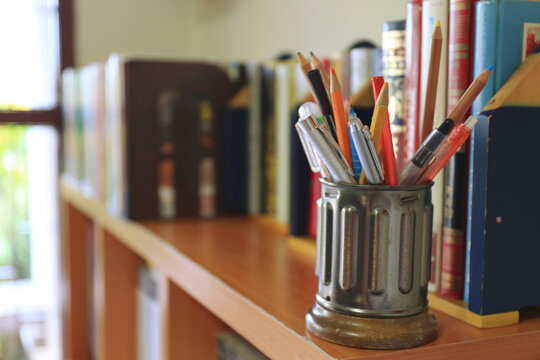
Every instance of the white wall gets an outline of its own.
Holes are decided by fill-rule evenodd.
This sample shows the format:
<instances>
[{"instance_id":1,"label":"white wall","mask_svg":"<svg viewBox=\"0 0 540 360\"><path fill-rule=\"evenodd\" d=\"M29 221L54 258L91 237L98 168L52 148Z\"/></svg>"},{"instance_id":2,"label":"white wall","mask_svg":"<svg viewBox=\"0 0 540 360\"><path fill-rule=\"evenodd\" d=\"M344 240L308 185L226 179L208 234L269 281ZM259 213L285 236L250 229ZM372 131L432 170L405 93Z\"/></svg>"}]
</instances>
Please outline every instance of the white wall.
<instances>
[{"instance_id":1,"label":"white wall","mask_svg":"<svg viewBox=\"0 0 540 360\"><path fill-rule=\"evenodd\" d=\"M151 55L213 59L255 59L262 60L271 58L283 50L307 52L311 50L320 55L329 55L332 51L346 47L358 39L369 38L380 45L382 22L403 19L405 15L405 0L198 0L76 0L76 53L78 65L104 60L112 51Z\"/></svg>"}]
</instances>

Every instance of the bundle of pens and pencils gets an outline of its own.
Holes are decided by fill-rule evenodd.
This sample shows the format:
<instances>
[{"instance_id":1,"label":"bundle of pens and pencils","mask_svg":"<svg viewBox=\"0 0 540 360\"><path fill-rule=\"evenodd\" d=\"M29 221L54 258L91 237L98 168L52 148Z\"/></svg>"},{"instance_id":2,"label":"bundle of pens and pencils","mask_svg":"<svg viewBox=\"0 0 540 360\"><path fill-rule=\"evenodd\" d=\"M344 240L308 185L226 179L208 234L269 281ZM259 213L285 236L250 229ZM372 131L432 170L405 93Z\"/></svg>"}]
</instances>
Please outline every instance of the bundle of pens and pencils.
<instances>
[{"instance_id":1,"label":"bundle of pens and pencils","mask_svg":"<svg viewBox=\"0 0 540 360\"><path fill-rule=\"evenodd\" d=\"M297 54L298 60L317 104L310 102L304 103L299 110L299 119L295 125L312 171L319 172L324 179L336 183L383 185L394 186L398 185L411 186L430 183L466 140L477 121L473 115L464 121L465 114L488 81L492 68L486 69L474 80L444 121L432 131L442 40L439 23L433 32L421 137L422 144L399 173L397 169L388 114L389 91L388 85L382 77L373 77L372 82L373 91L376 101L370 128L363 124L349 105L347 99L343 99L340 82L333 68L329 74L318 59L312 54L311 65L301 53Z\"/></svg>"}]
</instances>

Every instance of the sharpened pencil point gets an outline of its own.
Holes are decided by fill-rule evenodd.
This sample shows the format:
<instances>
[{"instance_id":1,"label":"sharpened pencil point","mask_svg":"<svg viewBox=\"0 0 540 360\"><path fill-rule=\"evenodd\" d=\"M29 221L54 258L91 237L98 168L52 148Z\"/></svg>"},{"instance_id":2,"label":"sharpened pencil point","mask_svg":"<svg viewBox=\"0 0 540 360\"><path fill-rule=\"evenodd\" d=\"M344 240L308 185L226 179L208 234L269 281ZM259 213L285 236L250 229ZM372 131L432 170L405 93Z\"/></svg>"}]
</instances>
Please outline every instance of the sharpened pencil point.
<instances>
[{"instance_id":1,"label":"sharpened pencil point","mask_svg":"<svg viewBox=\"0 0 540 360\"><path fill-rule=\"evenodd\" d=\"M389 98L389 96L388 91L389 91L387 82L385 82L382 88L376 101L376 104L379 106L388 106Z\"/></svg>"},{"instance_id":2,"label":"sharpened pencil point","mask_svg":"<svg viewBox=\"0 0 540 360\"><path fill-rule=\"evenodd\" d=\"M314 56L316 55L312 52L314 51L310 51L310 56Z\"/></svg>"},{"instance_id":3,"label":"sharpened pencil point","mask_svg":"<svg viewBox=\"0 0 540 360\"><path fill-rule=\"evenodd\" d=\"M485 70L493 71L494 67L495 66L491 65Z\"/></svg>"},{"instance_id":4,"label":"sharpened pencil point","mask_svg":"<svg viewBox=\"0 0 540 360\"><path fill-rule=\"evenodd\" d=\"M436 27L440 27L441 25L441 24L440 20L437 20L436 25Z\"/></svg>"}]
</instances>

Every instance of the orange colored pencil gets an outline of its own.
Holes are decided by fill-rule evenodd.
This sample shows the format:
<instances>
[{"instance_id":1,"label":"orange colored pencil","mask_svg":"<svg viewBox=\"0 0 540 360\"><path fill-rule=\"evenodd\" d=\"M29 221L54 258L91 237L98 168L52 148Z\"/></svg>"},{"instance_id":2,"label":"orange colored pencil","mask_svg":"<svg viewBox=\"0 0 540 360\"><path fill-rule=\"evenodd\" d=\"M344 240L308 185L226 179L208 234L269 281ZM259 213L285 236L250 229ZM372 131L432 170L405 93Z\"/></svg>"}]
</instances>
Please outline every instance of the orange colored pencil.
<instances>
[{"instance_id":1,"label":"orange colored pencil","mask_svg":"<svg viewBox=\"0 0 540 360\"><path fill-rule=\"evenodd\" d=\"M486 85L492 72L490 67L479 74L473 81L469 86L457 103L453 109L447 117L455 121L455 126L462 123L466 112L471 106L473 102L481 91Z\"/></svg>"},{"instance_id":2,"label":"orange colored pencil","mask_svg":"<svg viewBox=\"0 0 540 360\"><path fill-rule=\"evenodd\" d=\"M341 86L334 68L331 69L330 86L330 91L335 122L339 146L345 158L351 167L352 169L352 158L348 133L348 119L346 116L343 105L344 105Z\"/></svg>"},{"instance_id":3,"label":"orange colored pencil","mask_svg":"<svg viewBox=\"0 0 540 360\"><path fill-rule=\"evenodd\" d=\"M398 185L398 181L396 163L391 132L389 115L387 111L382 134L382 145L381 154L385 177L385 185ZM374 98L378 99L380 93L384 85L384 78L380 76L372 77L372 86Z\"/></svg>"},{"instance_id":4,"label":"orange colored pencil","mask_svg":"<svg viewBox=\"0 0 540 360\"><path fill-rule=\"evenodd\" d=\"M442 36L440 21L438 21L433 31L431 39L431 43L430 60L427 81L424 108L422 127L420 142L423 142L433 129L434 116L438 82L439 76L439 71L443 39Z\"/></svg>"}]
</instances>

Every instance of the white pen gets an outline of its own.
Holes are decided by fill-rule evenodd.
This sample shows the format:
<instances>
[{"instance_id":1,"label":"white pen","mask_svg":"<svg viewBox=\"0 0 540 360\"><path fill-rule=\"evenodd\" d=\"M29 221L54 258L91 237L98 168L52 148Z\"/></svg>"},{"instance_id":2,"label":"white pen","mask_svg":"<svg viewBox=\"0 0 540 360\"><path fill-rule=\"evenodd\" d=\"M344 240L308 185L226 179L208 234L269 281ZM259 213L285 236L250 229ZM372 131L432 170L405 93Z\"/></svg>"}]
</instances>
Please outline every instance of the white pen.
<instances>
[{"instance_id":1,"label":"white pen","mask_svg":"<svg viewBox=\"0 0 540 360\"><path fill-rule=\"evenodd\" d=\"M353 141L364 172L368 183L375 185L382 184L384 181L384 176L381 164L372 141L370 132L366 126L362 127L360 121L353 118L349 120L349 126L351 137Z\"/></svg>"},{"instance_id":2,"label":"white pen","mask_svg":"<svg viewBox=\"0 0 540 360\"><path fill-rule=\"evenodd\" d=\"M336 151L335 145L330 142L324 130L319 126L317 120L311 115L304 119L300 119L297 124L300 129L306 136L315 152L318 154L319 158L329 171L332 181L338 183L355 183L351 170L347 168L346 164L340 156L339 152Z\"/></svg>"}]
</instances>

